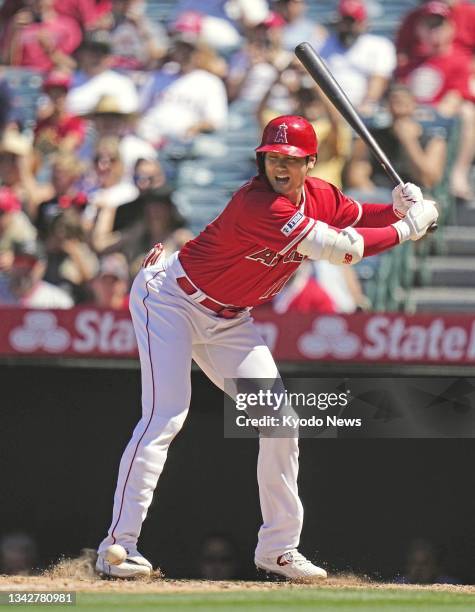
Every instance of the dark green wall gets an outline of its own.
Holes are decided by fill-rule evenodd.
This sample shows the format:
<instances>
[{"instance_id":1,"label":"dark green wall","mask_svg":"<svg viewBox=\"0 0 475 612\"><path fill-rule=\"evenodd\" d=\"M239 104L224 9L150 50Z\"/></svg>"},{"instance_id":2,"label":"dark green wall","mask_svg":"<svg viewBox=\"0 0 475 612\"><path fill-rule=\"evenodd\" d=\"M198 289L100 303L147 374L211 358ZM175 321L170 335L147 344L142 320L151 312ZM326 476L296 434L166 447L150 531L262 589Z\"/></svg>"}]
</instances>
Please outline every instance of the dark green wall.
<instances>
[{"instance_id":1,"label":"dark green wall","mask_svg":"<svg viewBox=\"0 0 475 612\"><path fill-rule=\"evenodd\" d=\"M108 527L117 466L123 448L139 415L140 385L138 371L16 366L0 366L0 536L15 529L26 530L37 539L43 566L63 555L76 555L82 547L95 547ZM390 579L401 570L409 541L418 536L430 539L440 548L446 572L468 582L475 582L473 562L475 499L474 475L475 447L472 439L458 440L302 440L301 445L301 469L300 486L306 514L301 550L332 569L357 571ZM242 576L253 576L252 559L259 519L255 470L257 440L223 440L222 395L200 374L194 372L192 406L186 425L172 446L156 498L143 530L141 551L172 577L195 576L198 551L204 535L214 532L228 533L238 544Z\"/></svg>"}]
</instances>

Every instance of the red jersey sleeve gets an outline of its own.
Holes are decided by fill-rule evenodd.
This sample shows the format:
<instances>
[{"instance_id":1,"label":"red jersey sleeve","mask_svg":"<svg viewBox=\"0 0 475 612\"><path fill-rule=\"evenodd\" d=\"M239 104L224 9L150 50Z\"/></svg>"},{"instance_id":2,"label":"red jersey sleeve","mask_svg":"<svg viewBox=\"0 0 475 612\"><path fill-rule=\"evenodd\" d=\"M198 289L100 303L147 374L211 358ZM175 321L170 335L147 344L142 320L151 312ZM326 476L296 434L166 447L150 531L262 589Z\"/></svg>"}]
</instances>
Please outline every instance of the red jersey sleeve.
<instances>
[{"instance_id":1,"label":"red jersey sleeve","mask_svg":"<svg viewBox=\"0 0 475 612\"><path fill-rule=\"evenodd\" d=\"M311 230L315 224L315 220L308 217L304 214L285 197L268 194L263 194L257 199L255 196L244 198L236 222L235 230L238 237L242 241L260 244L280 253L284 254L299 244Z\"/></svg>"},{"instance_id":2,"label":"red jersey sleeve","mask_svg":"<svg viewBox=\"0 0 475 612\"><path fill-rule=\"evenodd\" d=\"M330 223L332 226L343 229L347 227L356 225L360 219L362 214L362 207L360 203L350 197L345 195L337 188L331 184L335 199L335 210L334 215Z\"/></svg>"}]
</instances>

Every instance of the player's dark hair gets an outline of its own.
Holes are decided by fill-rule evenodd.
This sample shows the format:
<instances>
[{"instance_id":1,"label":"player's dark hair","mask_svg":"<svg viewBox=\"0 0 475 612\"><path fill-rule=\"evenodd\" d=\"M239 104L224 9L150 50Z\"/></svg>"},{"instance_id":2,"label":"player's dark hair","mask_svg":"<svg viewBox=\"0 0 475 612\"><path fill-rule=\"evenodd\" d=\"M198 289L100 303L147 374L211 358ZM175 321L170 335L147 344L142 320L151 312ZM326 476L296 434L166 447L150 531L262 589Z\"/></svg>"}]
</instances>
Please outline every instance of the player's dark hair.
<instances>
[{"instance_id":1,"label":"player's dark hair","mask_svg":"<svg viewBox=\"0 0 475 612\"><path fill-rule=\"evenodd\" d=\"M265 153L261 152L257 152L259 153L256 153L256 163L258 170L258 174L264 176L265 174ZM309 155L310 156L306 156L305 160L307 165L308 165L311 156ZM317 157L315 154L315 158Z\"/></svg>"}]
</instances>

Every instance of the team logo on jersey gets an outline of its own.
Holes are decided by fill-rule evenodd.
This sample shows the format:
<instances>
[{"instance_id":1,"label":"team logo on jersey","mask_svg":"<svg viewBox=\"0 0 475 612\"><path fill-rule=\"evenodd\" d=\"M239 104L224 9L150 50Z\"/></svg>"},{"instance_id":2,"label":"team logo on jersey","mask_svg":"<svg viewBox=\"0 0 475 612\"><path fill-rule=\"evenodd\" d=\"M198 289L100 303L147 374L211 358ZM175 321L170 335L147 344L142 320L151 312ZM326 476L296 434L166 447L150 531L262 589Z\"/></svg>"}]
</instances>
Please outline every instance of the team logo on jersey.
<instances>
[{"instance_id":1,"label":"team logo on jersey","mask_svg":"<svg viewBox=\"0 0 475 612\"><path fill-rule=\"evenodd\" d=\"M297 227L301 224L305 217L301 212L297 212L280 230L284 235L289 236L295 229Z\"/></svg>"},{"instance_id":2,"label":"team logo on jersey","mask_svg":"<svg viewBox=\"0 0 475 612\"><path fill-rule=\"evenodd\" d=\"M288 127L286 123L283 123L279 125L274 141L274 143L277 143L288 144L287 135L287 133Z\"/></svg>"},{"instance_id":3,"label":"team logo on jersey","mask_svg":"<svg viewBox=\"0 0 475 612\"><path fill-rule=\"evenodd\" d=\"M252 260L263 264L267 266L272 267L281 261L284 263L299 263L306 258L296 250L289 251L284 257L278 252L267 247L258 250L246 256L246 259Z\"/></svg>"}]
</instances>

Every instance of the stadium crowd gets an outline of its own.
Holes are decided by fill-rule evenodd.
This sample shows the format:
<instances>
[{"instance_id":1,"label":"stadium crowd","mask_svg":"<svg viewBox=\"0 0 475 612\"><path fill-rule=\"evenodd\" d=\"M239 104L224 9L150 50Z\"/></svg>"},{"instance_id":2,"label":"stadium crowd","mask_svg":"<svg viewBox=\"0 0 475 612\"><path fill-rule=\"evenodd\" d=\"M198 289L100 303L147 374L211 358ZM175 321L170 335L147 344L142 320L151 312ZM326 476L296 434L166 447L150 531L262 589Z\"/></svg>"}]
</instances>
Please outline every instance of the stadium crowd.
<instances>
[{"instance_id":1,"label":"stadium crowd","mask_svg":"<svg viewBox=\"0 0 475 612\"><path fill-rule=\"evenodd\" d=\"M151 19L153 0L4 0L0 13L0 304L65 309L79 303L126 309L129 284L150 246L162 241L170 252L179 248L193 235L189 227L195 211L181 207L176 192L181 165L193 158L193 145L202 137L226 133L231 109L240 108L262 127L270 118L286 113L302 114L313 123L319 138L319 158L314 174L367 201L390 201L390 183L368 152L316 88L293 54L294 45L307 39L320 52L403 178L417 183L430 192L446 178L448 143L455 125L461 132L450 168L449 187L453 196L470 202L473 197L469 176L475 152L475 88L474 83L475 5L461 0L433 0L414 6L401 22L395 39L371 33L371 12L385 11L385 2L353 0L335 2L335 19L321 24L308 17L306 0L177 0L166 20ZM349 312L370 306L353 269L342 270L323 263L304 265L273 305L279 311ZM38 85L33 119L27 117L15 86L23 74ZM246 153L248 163L254 154L250 148Z\"/></svg>"}]
</instances>

